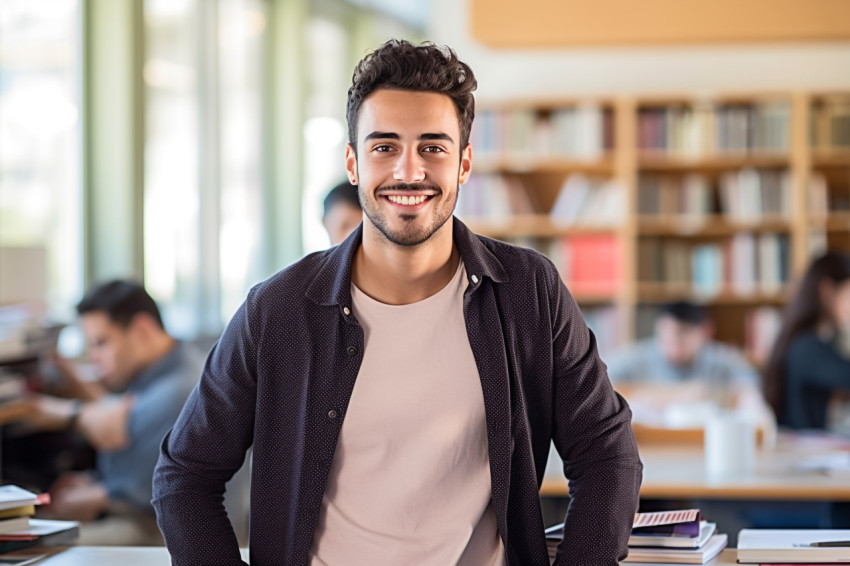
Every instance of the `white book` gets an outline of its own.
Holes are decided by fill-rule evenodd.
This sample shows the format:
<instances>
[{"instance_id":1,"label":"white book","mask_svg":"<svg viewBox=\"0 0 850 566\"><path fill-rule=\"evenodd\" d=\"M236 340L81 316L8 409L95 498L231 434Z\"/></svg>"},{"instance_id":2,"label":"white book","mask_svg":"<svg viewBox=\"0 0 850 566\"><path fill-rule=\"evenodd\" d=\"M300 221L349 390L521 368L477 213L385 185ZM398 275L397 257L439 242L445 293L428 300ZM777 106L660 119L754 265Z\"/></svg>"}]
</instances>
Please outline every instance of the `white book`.
<instances>
[{"instance_id":1,"label":"white book","mask_svg":"<svg viewBox=\"0 0 850 566\"><path fill-rule=\"evenodd\" d=\"M717 534L712 536L706 544L699 548L688 549L670 548L636 548L630 547L628 557L622 562L627 563L637 562L642 563L700 564L707 563L726 547L728 538L726 534Z\"/></svg>"},{"instance_id":2,"label":"white book","mask_svg":"<svg viewBox=\"0 0 850 566\"><path fill-rule=\"evenodd\" d=\"M560 190L558 197L551 211L551 216L554 223L560 226L568 226L574 224L585 205L585 201L590 194L592 189L590 180L581 174L574 174L569 176Z\"/></svg>"},{"instance_id":3,"label":"white book","mask_svg":"<svg viewBox=\"0 0 850 566\"><path fill-rule=\"evenodd\" d=\"M767 562L804 563L850 563L850 530L827 530L821 529L801 530L779 529L741 529L738 538L737 560L741 563L763 563ZM821 543L831 541L847 541L848 547L823 547L813 546L813 543Z\"/></svg>"},{"instance_id":4,"label":"white book","mask_svg":"<svg viewBox=\"0 0 850 566\"><path fill-rule=\"evenodd\" d=\"M4 534L26 529L30 526L30 520L29 516L22 516L20 517L14 517L0 520L0 534Z\"/></svg>"},{"instance_id":5,"label":"white book","mask_svg":"<svg viewBox=\"0 0 850 566\"><path fill-rule=\"evenodd\" d=\"M756 289L756 252L755 239L752 233L740 232L733 236L731 243L732 262L731 263L732 270L731 277L732 288L737 294L744 295L748 295L754 293Z\"/></svg>"},{"instance_id":6,"label":"white book","mask_svg":"<svg viewBox=\"0 0 850 566\"><path fill-rule=\"evenodd\" d=\"M37 499L37 495L31 492L14 485L0 486L0 510L11 509L18 507L35 504Z\"/></svg>"},{"instance_id":7,"label":"white book","mask_svg":"<svg viewBox=\"0 0 850 566\"><path fill-rule=\"evenodd\" d=\"M699 548L706 544L716 530L716 523L704 521L700 521L700 535L692 537L680 535L646 534L632 534L629 539L628 544L629 547L654 547L677 548Z\"/></svg>"}]
</instances>

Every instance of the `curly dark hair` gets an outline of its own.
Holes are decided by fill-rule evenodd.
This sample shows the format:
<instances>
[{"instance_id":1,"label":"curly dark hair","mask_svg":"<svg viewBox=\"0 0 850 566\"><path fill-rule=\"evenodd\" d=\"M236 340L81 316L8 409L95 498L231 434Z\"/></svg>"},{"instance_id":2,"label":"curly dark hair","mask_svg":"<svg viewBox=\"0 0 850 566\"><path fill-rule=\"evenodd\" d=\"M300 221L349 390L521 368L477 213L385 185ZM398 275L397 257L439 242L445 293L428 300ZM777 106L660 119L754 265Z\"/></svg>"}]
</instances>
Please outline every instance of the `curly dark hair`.
<instances>
[{"instance_id":1,"label":"curly dark hair","mask_svg":"<svg viewBox=\"0 0 850 566\"><path fill-rule=\"evenodd\" d=\"M358 113L362 102L372 93L381 88L441 93L449 96L456 107L460 129L460 148L465 148L468 142L475 109L473 92L477 87L477 82L470 67L458 59L456 54L451 48L427 42L417 46L405 40L391 39L363 58L356 66L352 78L352 84L348 91L347 108L347 118L349 141L356 151Z\"/></svg>"}]
</instances>

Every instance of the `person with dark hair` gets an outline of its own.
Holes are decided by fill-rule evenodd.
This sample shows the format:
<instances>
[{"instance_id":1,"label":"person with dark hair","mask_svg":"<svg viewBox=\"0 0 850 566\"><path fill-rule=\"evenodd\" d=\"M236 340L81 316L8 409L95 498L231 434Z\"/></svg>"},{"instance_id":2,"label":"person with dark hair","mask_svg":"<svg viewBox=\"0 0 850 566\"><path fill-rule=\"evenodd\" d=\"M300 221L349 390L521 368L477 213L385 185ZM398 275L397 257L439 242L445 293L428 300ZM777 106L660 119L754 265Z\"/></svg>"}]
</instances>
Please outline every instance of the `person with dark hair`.
<instances>
[{"instance_id":1,"label":"person with dark hair","mask_svg":"<svg viewBox=\"0 0 850 566\"><path fill-rule=\"evenodd\" d=\"M775 411L779 424L795 429L846 429L847 408L846 395L850 393L850 351L847 347L847 336L850 329L850 255L838 252L829 252L814 260L803 275L795 294L784 311L782 327L766 366L764 384L766 398Z\"/></svg>"},{"instance_id":2,"label":"person with dark hair","mask_svg":"<svg viewBox=\"0 0 850 566\"><path fill-rule=\"evenodd\" d=\"M477 235L452 216L459 190L471 173L472 149L468 142L474 111L475 76L450 48L391 40L366 56L355 69L348 97L349 142L344 159L350 182L357 185L365 221L340 246L311 254L252 289L212 352L200 383L163 443L154 481L154 507L174 564L242 564L235 537L220 502L224 483L254 446L249 561L256 565L291 564L550 565L538 492L552 442L561 456L570 485L571 503L556 563L613 566L625 557L642 475L628 404L613 391L592 335L553 264L538 253Z\"/></svg>"},{"instance_id":3,"label":"person with dark hair","mask_svg":"<svg viewBox=\"0 0 850 566\"><path fill-rule=\"evenodd\" d=\"M740 351L731 346L712 340L714 326L705 307L684 301L661 304L657 311L654 336L638 342L611 356L607 363L609 377L618 389L634 402L643 391L660 403L658 388L665 388L670 401L681 402L712 401L721 407L755 411L761 415L765 408L760 392L758 373Z\"/></svg>"},{"instance_id":4,"label":"person with dark hair","mask_svg":"<svg viewBox=\"0 0 850 566\"><path fill-rule=\"evenodd\" d=\"M734 384L758 385L758 374L742 353L733 347L712 340L714 326L705 307L684 301L678 301L660 305L657 310L654 337L640 341L608 359L608 373L612 381L618 383L649 381L672 383L681 383L696 380L702 380L719 387Z\"/></svg>"},{"instance_id":5,"label":"person with dark hair","mask_svg":"<svg viewBox=\"0 0 850 566\"><path fill-rule=\"evenodd\" d=\"M358 196L357 187L348 182L344 182L337 185L327 194L323 202L323 211L322 222L329 236L331 245L336 245L342 242L357 226L362 220L362 210Z\"/></svg>"},{"instance_id":6,"label":"person with dark hair","mask_svg":"<svg viewBox=\"0 0 850 566\"><path fill-rule=\"evenodd\" d=\"M161 439L173 424L202 371L203 359L195 350L171 337L166 331L157 304L141 285L130 281L116 280L91 287L77 306L81 328L86 339L88 359L98 371L97 382L81 380L69 362L59 359L55 360L64 382L65 397L38 394L20 403L18 419L40 430L73 430L86 439L97 452L97 474L70 473L60 477L51 489L51 502L47 509L51 517L89 522L81 528L81 541L90 544L148 544L161 542L153 516L151 484Z\"/></svg>"}]
</instances>

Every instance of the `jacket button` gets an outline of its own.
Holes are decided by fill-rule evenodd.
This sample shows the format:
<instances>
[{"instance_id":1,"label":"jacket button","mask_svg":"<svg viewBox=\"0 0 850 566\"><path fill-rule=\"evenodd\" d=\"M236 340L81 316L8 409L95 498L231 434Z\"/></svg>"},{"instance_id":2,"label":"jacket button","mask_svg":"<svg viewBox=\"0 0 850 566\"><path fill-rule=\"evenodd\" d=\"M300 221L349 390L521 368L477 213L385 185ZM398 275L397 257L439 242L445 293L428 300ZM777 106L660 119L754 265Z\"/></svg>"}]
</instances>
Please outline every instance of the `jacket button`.
<instances>
[{"instance_id":1,"label":"jacket button","mask_svg":"<svg viewBox=\"0 0 850 566\"><path fill-rule=\"evenodd\" d=\"M348 307L344 307L343 311L346 316L350 315L350 309Z\"/></svg>"},{"instance_id":2,"label":"jacket button","mask_svg":"<svg viewBox=\"0 0 850 566\"><path fill-rule=\"evenodd\" d=\"M336 419L338 415L337 411L332 409L328 413L328 417L331 419Z\"/></svg>"},{"instance_id":3,"label":"jacket button","mask_svg":"<svg viewBox=\"0 0 850 566\"><path fill-rule=\"evenodd\" d=\"M352 345L347 348L347 351L350 356L354 356L357 352L357 348L356 347Z\"/></svg>"}]
</instances>

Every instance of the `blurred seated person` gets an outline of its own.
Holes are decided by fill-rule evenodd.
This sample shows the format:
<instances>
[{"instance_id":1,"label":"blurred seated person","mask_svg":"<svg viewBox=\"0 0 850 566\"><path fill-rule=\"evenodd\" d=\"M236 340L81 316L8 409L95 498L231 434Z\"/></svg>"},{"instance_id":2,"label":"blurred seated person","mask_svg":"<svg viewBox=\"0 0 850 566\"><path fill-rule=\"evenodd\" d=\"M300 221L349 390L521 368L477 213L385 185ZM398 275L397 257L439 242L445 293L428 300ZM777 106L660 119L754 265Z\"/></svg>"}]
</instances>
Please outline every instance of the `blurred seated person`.
<instances>
[{"instance_id":1,"label":"blurred seated person","mask_svg":"<svg viewBox=\"0 0 850 566\"><path fill-rule=\"evenodd\" d=\"M632 406L635 422L682 428L701 426L707 418L719 410L734 410L752 415L756 421L772 420L760 392L758 374L742 353L735 348L712 340L714 328L705 308L683 301L660 305L655 325L655 336L639 342L611 356L607 361L609 376L616 389L627 398Z\"/></svg>"},{"instance_id":2,"label":"blurred seated person","mask_svg":"<svg viewBox=\"0 0 850 566\"><path fill-rule=\"evenodd\" d=\"M165 330L157 304L140 284L118 280L95 286L88 291L77 307L89 359L98 370L98 381L87 381L80 378L69 361L56 359L63 381L62 396L36 395L3 407L4 421L18 420L37 430L73 430L85 438L98 452L96 473L67 473L59 477L51 489L51 504L44 509L49 517L87 522L81 530L81 542L88 544L161 544L152 506L152 473L158 458L160 442L175 421L202 371L203 357L191 347L172 338Z\"/></svg>"},{"instance_id":3,"label":"blurred seated person","mask_svg":"<svg viewBox=\"0 0 850 566\"><path fill-rule=\"evenodd\" d=\"M362 222L362 210L358 195L358 188L346 181L332 188L324 199L322 222L329 236L332 247L340 243Z\"/></svg>"},{"instance_id":4,"label":"blurred seated person","mask_svg":"<svg viewBox=\"0 0 850 566\"><path fill-rule=\"evenodd\" d=\"M765 396L776 412L779 424L794 429L825 429L846 434L850 432L847 396L850 392L850 349L847 345L847 338L850 333L850 256L844 253L829 252L813 261L803 275L795 295L784 310L782 327L765 370Z\"/></svg>"}]
</instances>

